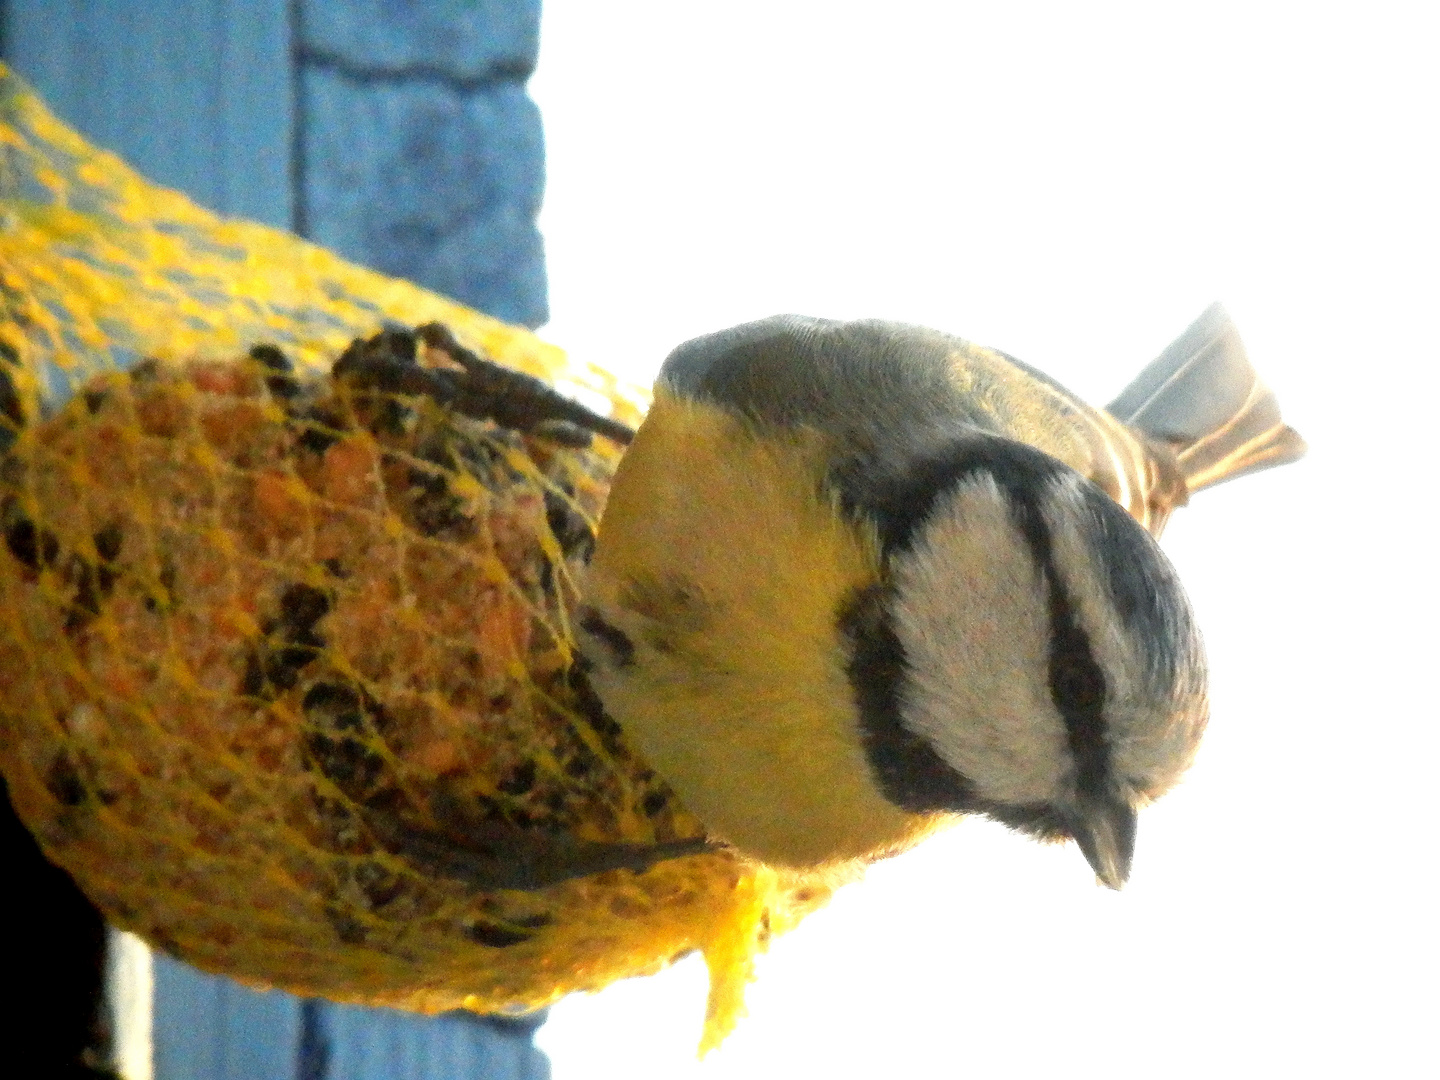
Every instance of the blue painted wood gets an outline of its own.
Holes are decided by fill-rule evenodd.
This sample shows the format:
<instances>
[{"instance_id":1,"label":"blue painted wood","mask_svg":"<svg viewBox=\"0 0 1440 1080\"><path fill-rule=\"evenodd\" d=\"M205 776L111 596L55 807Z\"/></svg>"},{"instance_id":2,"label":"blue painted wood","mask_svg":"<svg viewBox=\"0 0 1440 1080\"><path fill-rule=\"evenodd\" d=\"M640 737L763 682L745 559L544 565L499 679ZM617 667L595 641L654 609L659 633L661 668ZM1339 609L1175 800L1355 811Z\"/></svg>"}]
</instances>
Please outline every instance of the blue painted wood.
<instances>
[{"instance_id":1,"label":"blue painted wood","mask_svg":"<svg viewBox=\"0 0 1440 1080\"><path fill-rule=\"evenodd\" d=\"M538 112L523 91L538 45L539 0L294 0L308 36L293 42L290 0L3 0L3 57L38 88L55 112L97 144L114 150L151 179L184 191L210 209L299 230L357 260L416 280L509 320L537 326L547 318L543 249L535 223L543 187L543 145ZM157 1080L367 1080L373 1078L544 1080L549 1061L532 1043L533 1024L494 1021L458 1014L435 1018L260 993L157 956L154 1043Z\"/></svg>"},{"instance_id":2,"label":"blue painted wood","mask_svg":"<svg viewBox=\"0 0 1440 1080\"><path fill-rule=\"evenodd\" d=\"M455 80L476 82L503 79L524 80L534 69L539 48L540 0L428 0L408 3L383 0L298 0L304 54L373 72L436 74Z\"/></svg>"},{"instance_id":3,"label":"blue painted wood","mask_svg":"<svg viewBox=\"0 0 1440 1080\"><path fill-rule=\"evenodd\" d=\"M464 1013L443 1014L424 1021L424 1037L416 1037L417 1018L394 1010L327 1005L319 1015L326 1050L326 1080L550 1080L549 1059L532 1045L532 1025L498 1022Z\"/></svg>"},{"instance_id":4,"label":"blue painted wood","mask_svg":"<svg viewBox=\"0 0 1440 1080\"><path fill-rule=\"evenodd\" d=\"M535 222L543 190L543 147L538 110L519 83L505 82L477 93L425 78L373 83L325 67L307 66L301 75L305 110L303 219L306 234L322 245L383 271L418 282L507 321L537 326L548 318L542 241Z\"/></svg>"},{"instance_id":5,"label":"blue painted wood","mask_svg":"<svg viewBox=\"0 0 1440 1080\"><path fill-rule=\"evenodd\" d=\"M544 187L543 139L539 113L523 89L538 49L539 7L537 0L434 0L424 3L383 0L300 0L297 39L300 77L299 220L302 233L351 259L418 282L507 321L536 327L548 320L543 245L536 223Z\"/></svg>"},{"instance_id":6,"label":"blue painted wood","mask_svg":"<svg viewBox=\"0 0 1440 1080\"><path fill-rule=\"evenodd\" d=\"M298 998L278 992L258 993L223 977L207 974L158 954L155 959L155 1007L153 1036L155 1080L295 1080L302 1032L302 1003Z\"/></svg>"},{"instance_id":7,"label":"blue painted wood","mask_svg":"<svg viewBox=\"0 0 1440 1080\"><path fill-rule=\"evenodd\" d=\"M8 0L5 6L4 44L7 62L36 87L56 113L98 145L114 150L148 177L181 190L211 209L285 227L292 225L291 149L293 140L294 96L289 0Z\"/></svg>"}]
</instances>

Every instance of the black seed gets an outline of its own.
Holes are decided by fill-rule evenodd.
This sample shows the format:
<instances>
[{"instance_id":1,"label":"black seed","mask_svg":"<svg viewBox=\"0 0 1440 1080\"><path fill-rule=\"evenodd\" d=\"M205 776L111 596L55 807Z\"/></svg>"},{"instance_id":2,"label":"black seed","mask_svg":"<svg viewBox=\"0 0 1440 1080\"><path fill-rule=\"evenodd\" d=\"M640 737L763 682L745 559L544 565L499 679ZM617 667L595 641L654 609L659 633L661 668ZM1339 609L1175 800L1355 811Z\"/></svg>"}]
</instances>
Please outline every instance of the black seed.
<instances>
[{"instance_id":1,"label":"black seed","mask_svg":"<svg viewBox=\"0 0 1440 1080\"><path fill-rule=\"evenodd\" d=\"M258 650L252 650L247 657L245 671L242 677L239 691L242 696L255 698L263 696L266 687L263 663Z\"/></svg>"},{"instance_id":2,"label":"black seed","mask_svg":"<svg viewBox=\"0 0 1440 1080\"><path fill-rule=\"evenodd\" d=\"M298 683L303 669L317 658L318 648L301 645L292 645L268 652L265 664L265 675L271 685L276 689L282 691L293 689Z\"/></svg>"},{"instance_id":3,"label":"black seed","mask_svg":"<svg viewBox=\"0 0 1440 1080\"><path fill-rule=\"evenodd\" d=\"M90 623L99 612L100 592L94 568L78 557L72 557L65 576L74 583L76 591L75 597L67 608L64 629L67 634L75 633Z\"/></svg>"},{"instance_id":4,"label":"black seed","mask_svg":"<svg viewBox=\"0 0 1440 1080\"><path fill-rule=\"evenodd\" d=\"M257 361L272 371L287 373L293 370L293 364L277 346L267 343L261 343L252 347L249 353L250 358Z\"/></svg>"},{"instance_id":5,"label":"black seed","mask_svg":"<svg viewBox=\"0 0 1440 1080\"><path fill-rule=\"evenodd\" d=\"M317 622L329 612L331 605L330 597L323 591L307 584L294 584L286 588L280 599L283 627L288 633L289 640L298 640L298 636L311 630Z\"/></svg>"},{"instance_id":6,"label":"black seed","mask_svg":"<svg viewBox=\"0 0 1440 1080\"><path fill-rule=\"evenodd\" d=\"M39 570L42 565L48 566L54 563L59 553L59 541L51 532L37 529L33 521L20 515L12 502L6 506L5 542L14 557L31 570Z\"/></svg>"},{"instance_id":7,"label":"black seed","mask_svg":"<svg viewBox=\"0 0 1440 1080\"><path fill-rule=\"evenodd\" d=\"M508 823L509 819L501 805L495 800L485 795L477 795L474 802L481 812L481 820L488 822L501 822Z\"/></svg>"},{"instance_id":8,"label":"black seed","mask_svg":"<svg viewBox=\"0 0 1440 1080\"><path fill-rule=\"evenodd\" d=\"M123 533L118 524L112 524L104 527L93 535L93 540L99 557L108 562L112 562L118 558L123 544Z\"/></svg>"},{"instance_id":9,"label":"black seed","mask_svg":"<svg viewBox=\"0 0 1440 1080\"><path fill-rule=\"evenodd\" d=\"M321 455L339 440L338 436L318 428L307 425L296 441L302 449Z\"/></svg>"},{"instance_id":10,"label":"black seed","mask_svg":"<svg viewBox=\"0 0 1440 1080\"><path fill-rule=\"evenodd\" d=\"M522 795L528 792L534 787L537 774L536 762L532 759L527 759L518 766L509 777L499 783L498 787L502 792L514 796Z\"/></svg>"},{"instance_id":11,"label":"black seed","mask_svg":"<svg viewBox=\"0 0 1440 1080\"><path fill-rule=\"evenodd\" d=\"M248 659L240 690L246 696L269 698L277 691L289 690L296 686L304 669L317 658L326 641L314 630L314 625L330 611L331 600L325 591L303 584L294 584L287 587L280 599L281 616L262 625L268 639L258 643Z\"/></svg>"},{"instance_id":12,"label":"black seed","mask_svg":"<svg viewBox=\"0 0 1440 1080\"><path fill-rule=\"evenodd\" d=\"M389 718L383 706L362 690L347 683L339 682L317 682L307 691L302 703L308 721L316 728L336 732L350 732L383 735L389 724Z\"/></svg>"},{"instance_id":13,"label":"black seed","mask_svg":"<svg viewBox=\"0 0 1440 1080\"><path fill-rule=\"evenodd\" d=\"M303 425L303 429L297 439L298 445L302 448L318 454L323 454L328 448L339 440L339 433L348 430L349 424L344 414L337 411L317 407L307 410L300 419Z\"/></svg>"},{"instance_id":14,"label":"black seed","mask_svg":"<svg viewBox=\"0 0 1440 1080\"><path fill-rule=\"evenodd\" d=\"M161 370L161 365L158 359L151 357L147 357L133 365L128 372L132 382L141 384L153 381L159 374Z\"/></svg>"},{"instance_id":15,"label":"black seed","mask_svg":"<svg viewBox=\"0 0 1440 1080\"><path fill-rule=\"evenodd\" d=\"M334 783L346 797L359 802L372 795L376 783L384 773L385 765L383 759L360 741L350 738L335 738L311 732L304 737L303 746L310 761L319 772Z\"/></svg>"},{"instance_id":16,"label":"black seed","mask_svg":"<svg viewBox=\"0 0 1440 1080\"><path fill-rule=\"evenodd\" d=\"M368 344L378 355L407 364L415 364L418 352L418 340L414 332L405 327L391 326L372 338Z\"/></svg>"},{"instance_id":17,"label":"black seed","mask_svg":"<svg viewBox=\"0 0 1440 1080\"><path fill-rule=\"evenodd\" d=\"M300 397L301 389L300 382L287 374L268 374L265 378L265 389L270 391L272 396L276 397L284 402Z\"/></svg>"},{"instance_id":18,"label":"black seed","mask_svg":"<svg viewBox=\"0 0 1440 1080\"><path fill-rule=\"evenodd\" d=\"M343 578L348 576L339 557L331 557L324 560L322 564L329 575L338 578Z\"/></svg>"},{"instance_id":19,"label":"black seed","mask_svg":"<svg viewBox=\"0 0 1440 1080\"><path fill-rule=\"evenodd\" d=\"M314 685L307 692L302 703L302 708L312 722L337 730L359 731L365 727L360 694L349 685L323 682Z\"/></svg>"},{"instance_id":20,"label":"black seed","mask_svg":"<svg viewBox=\"0 0 1440 1080\"><path fill-rule=\"evenodd\" d=\"M361 800L365 809L394 816L410 808L412 804L401 790L391 787L382 787Z\"/></svg>"},{"instance_id":21,"label":"black seed","mask_svg":"<svg viewBox=\"0 0 1440 1080\"><path fill-rule=\"evenodd\" d=\"M372 911L384 908L402 895L405 888L405 878L393 873L374 863L363 863L354 871L354 878Z\"/></svg>"},{"instance_id":22,"label":"black seed","mask_svg":"<svg viewBox=\"0 0 1440 1080\"><path fill-rule=\"evenodd\" d=\"M284 400L291 400L301 393L301 386L293 376L293 364L278 347L272 344L258 344L250 349L250 357L274 373L265 378L266 387L274 397Z\"/></svg>"},{"instance_id":23,"label":"black seed","mask_svg":"<svg viewBox=\"0 0 1440 1080\"><path fill-rule=\"evenodd\" d=\"M490 947L502 948L528 941L532 935L520 930L511 929L487 923L476 922L466 928L466 934L473 942Z\"/></svg>"},{"instance_id":24,"label":"black seed","mask_svg":"<svg viewBox=\"0 0 1440 1080\"><path fill-rule=\"evenodd\" d=\"M381 436L403 437L409 430L415 415L413 410L400 399L386 398L372 420L367 426L372 433Z\"/></svg>"},{"instance_id":25,"label":"black seed","mask_svg":"<svg viewBox=\"0 0 1440 1080\"><path fill-rule=\"evenodd\" d=\"M330 611L330 598L324 591L305 584L295 584L287 587L280 600L281 618L264 623L263 631L279 640L262 642L256 647L255 662L264 681L257 684L255 670L249 664L240 691L251 696L265 696L265 683L278 690L288 690L297 685L302 670L315 660L326 642L312 627Z\"/></svg>"},{"instance_id":26,"label":"black seed","mask_svg":"<svg viewBox=\"0 0 1440 1080\"><path fill-rule=\"evenodd\" d=\"M358 855L369 854L374 851L374 845L358 818L351 803L322 795L317 791L312 791L312 799L318 819L325 829L331 850Z\"/></svg>"},{"instance_id":27,"label":"black seed","mask_svg":"<svg viewBox=\"0 0 1440 1080\"><path fill-rule=\"evenodd\" d=\"M623 729L604 709L603 704L591 685L587 675L589 662L582 658L573 665L566 676L573 698L584 719L601 739L607 750L614 752L619 749L623 735Z\"/></svg>"},{"instance_id":28,"label":"black seed","mask_svg":"<svg viewBox=\"0 0 1440 1080\"><path fill-rule=\"evenodd\" d=\"M642 801L642 808L647 816L656 816L666 807L668 800L663 792L649 792Z\"/></svg>"},{"instance_id":29,"label":"black seed","mask_svg":"<svg viewBox=\"0 0 1440 1080\"><path fill-rule=\"evenodd\" d=\"M44 783L47 790L55 800L65 806L73 807L81 805L88 798L88 791L74 763L64 752L54 758L44 778Z\"/></svg>"},{"instance_id":30,"label":"black seed","mask_svg":"<svg viewBox=\"0 0 1440 1080\"><path fill-rule=\"evenodd\" d=\"M343 943L355 945L363 944L367 936L367 931L363 924L346 912L333 905L326 905L325 914L337 936Z\"/></svg>"},{"instance_id":31,"label":"black seed","mask_svg":"<svg viewBox=\"0 0 1440 1080\"><path fill-rule=\"evenodd\" d=\"M168 607L173 603L178 574L177 568L170 556L164 555L161 560L161 564L158 575L158 581L164 591L163 595L156 600L156 604L163 603ZM146 602L147 608L151 602L148 598Z\"/></svg>"},{"instance_id":32,"label":"black seed","mask_svg":"<svg viewBox=\"0 0 1440 1080\"><path fill-rule=\"evenodd\" d=\"M98 413L107 401L109 396L108 391L92 389L84 391L82 398L87 409L92 415Z\"/></svg>"},{"instance_id":33,"label":"black seed","mask_svg":"<svg viewBox=\"0 0 1440 1080\"><path fill-rule=\"evenodd\" d=\"M103 564L97 568L76 554L69 559L65 571L65 577L75 587L75 595L66 612L64 632L73 634L87 625L99 614L102 601L111 595L119 574L113 567ZM122 541L122 536L118 526L109 526L93 535L98 554L107 562L118 556Z\"/></svg>"},{"instance_id":34,"label":"black seed","mask_svg":"<svg viewBox=\"0 0 1440 1080\"><path fill-rule=\"evenodd\" d=\"M474 532L474 523L465 512L463 502L451 493L444 475L413 468L408 476L409 492L415 526L422 535L432 537L442 534L458 537Z\"/></svg>"}]
</instances>

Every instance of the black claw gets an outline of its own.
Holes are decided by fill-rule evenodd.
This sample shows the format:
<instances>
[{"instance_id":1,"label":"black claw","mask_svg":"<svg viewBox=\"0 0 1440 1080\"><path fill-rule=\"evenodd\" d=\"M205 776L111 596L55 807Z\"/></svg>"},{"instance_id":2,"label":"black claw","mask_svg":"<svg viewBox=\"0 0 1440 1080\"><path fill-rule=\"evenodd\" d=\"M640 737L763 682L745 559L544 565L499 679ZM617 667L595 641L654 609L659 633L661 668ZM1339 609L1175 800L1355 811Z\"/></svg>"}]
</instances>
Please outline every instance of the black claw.
<instances>
[{"instance_id":1,"label":"black claw","mask_svg":"<svg viewBox=\"0 0 1440 1080\"><path fill-rule=\"evenodd\" d=\"M565 446L584 446L576 429L598 434L625 445L635 436L632 428L592 411L530 375L509 369L463 348L445 326L432 322L412 331L390 327L367 340L354 342L334 365L333 374L362 386L392 393L429 397L441 406L475 419L491 419L505 427L549 437ZM415 362L419 342L448 355L463 371L422 367Z\"/></svg>"}]
</instances>

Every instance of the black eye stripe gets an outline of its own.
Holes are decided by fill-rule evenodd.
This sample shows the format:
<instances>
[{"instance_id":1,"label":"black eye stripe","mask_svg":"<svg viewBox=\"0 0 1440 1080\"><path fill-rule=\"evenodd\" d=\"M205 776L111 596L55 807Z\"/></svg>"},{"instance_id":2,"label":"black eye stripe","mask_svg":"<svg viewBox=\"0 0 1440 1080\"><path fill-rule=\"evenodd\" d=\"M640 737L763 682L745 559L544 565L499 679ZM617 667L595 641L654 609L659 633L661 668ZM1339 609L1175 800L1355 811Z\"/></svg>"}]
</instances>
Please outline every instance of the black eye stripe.
<instances>
[{"instance_id":1,"label":"black eye stripe","mask_svg":"<svg viewBox=\"0 0 1440 1080\"><path fill-rule=\"evenodd\" d=\"M1026 489L1013 489L1008 492L1011 515L1027 543L1047 585L1050 626L1048 671L1050 696L1065 724L1068 742L1076 767L1079 794L1098 794L1108 789L1111 770L1104 711L1107 693L1105 673L1095 659L1087 632L1080 625L1073 600L1055 565L1051 532L1041 513L1036 492Z\"/></svg>"}]
</instances>

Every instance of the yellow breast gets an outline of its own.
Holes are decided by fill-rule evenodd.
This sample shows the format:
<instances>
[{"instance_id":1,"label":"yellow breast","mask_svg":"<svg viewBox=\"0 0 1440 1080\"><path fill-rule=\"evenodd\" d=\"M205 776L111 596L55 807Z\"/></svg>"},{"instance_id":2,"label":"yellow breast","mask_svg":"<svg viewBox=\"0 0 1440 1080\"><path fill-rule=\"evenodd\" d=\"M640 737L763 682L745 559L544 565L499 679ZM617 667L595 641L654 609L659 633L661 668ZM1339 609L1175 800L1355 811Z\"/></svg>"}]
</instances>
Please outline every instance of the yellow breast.
<instances>
[{"instance_id":1,"label":"yellow breast","mask_svg":"<svg viewBox=\"0 0 1440 1080\"><path fill-rule=\"evenodd\" d=\"M806 431L761 432L719 408L677 397L663 389L616 475L585 594L602 618L627 636L635 651L631 663L601 664L594 681L607 707L712 834L769 863L801 867L882 854L912 843L933 821L901 811L884 798L870 776L836 617L848 597L879 578L879 558L874 536L841 515L824 486L820 438Z\"/></svg>"}]
</instances>

